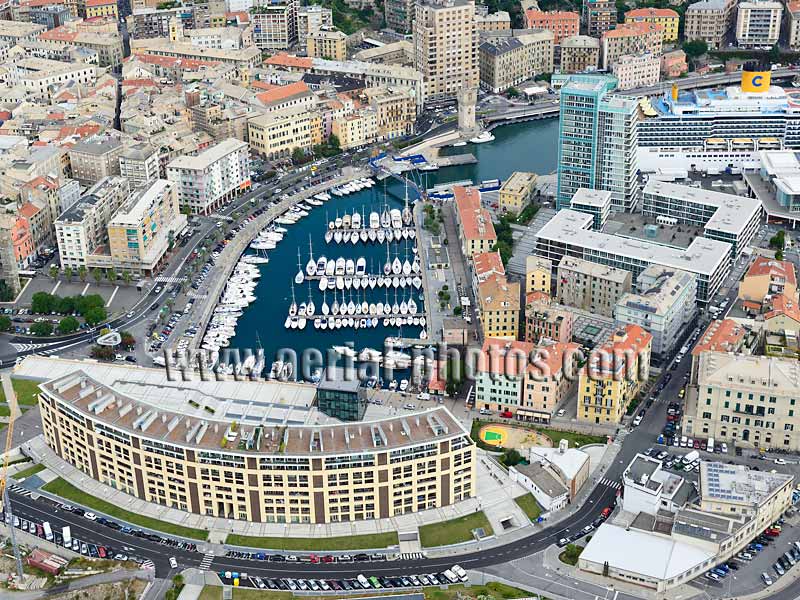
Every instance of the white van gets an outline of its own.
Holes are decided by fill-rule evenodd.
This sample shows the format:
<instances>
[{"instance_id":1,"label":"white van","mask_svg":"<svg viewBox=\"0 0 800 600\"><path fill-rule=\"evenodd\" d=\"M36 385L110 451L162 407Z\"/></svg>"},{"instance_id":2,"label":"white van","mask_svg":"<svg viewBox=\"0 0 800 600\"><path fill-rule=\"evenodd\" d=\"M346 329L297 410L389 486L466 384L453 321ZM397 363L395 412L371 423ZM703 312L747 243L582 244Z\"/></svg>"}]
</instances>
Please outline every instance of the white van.
<instances>
[{"instance_id":1,"label":"white van","mask_svg":"<svg viewBox=\"0 0 800 600\"><path fill-rule=\"evenodd\" d=\"M698 450L692 450L683 457L682 461L684 465L686 465L698 460L699 460L700 456Z\"/></svg>"},{"instance_id":2,"label":"white van","mask_svg":"<svg viewBox=\"0 0 800 600\"><path fill-rule=\"evenodd\" d=\"M714 452L714 438L710 437L707 442L707 452L712 453Z\"/></svg>"},{"instance_id":3,"label":"white van","mask_svg":"<svg viewBox=\"0 0 800 600\"><path fill-rule=\"evenodd\" d=\"M458 577L462 582L466 582L468 580L468 576L465 570L458 565L454 565L451 569Z\"/></svg>"},{"instance_id":4,"label":"white van","mask_svg":"<svg viewBox=\"0 0 800 600\"><path fill-rule=\"evenodd\" d=\"M445 571L444 570L443 574L451 583L455 583L459 582L459 579L452 570L449 569Z\"/></svg>"}]
</instances>

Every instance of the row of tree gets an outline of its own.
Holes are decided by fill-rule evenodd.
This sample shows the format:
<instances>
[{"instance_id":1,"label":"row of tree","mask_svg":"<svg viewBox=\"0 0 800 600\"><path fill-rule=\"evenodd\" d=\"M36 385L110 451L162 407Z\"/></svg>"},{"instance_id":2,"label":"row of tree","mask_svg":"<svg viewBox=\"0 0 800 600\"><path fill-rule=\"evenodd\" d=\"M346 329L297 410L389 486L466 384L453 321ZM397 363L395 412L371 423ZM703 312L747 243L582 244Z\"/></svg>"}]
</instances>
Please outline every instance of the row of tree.
<instances>
[{"instance_id":1,"label":"row of tree","mask_svg":"<svg viewBox=\"0 0 800 600\"><path fill-rule=\"evenodd\" d=\"M98 285L103 278L110 282L114 282L121 278L127 286L133 281L133 275L128 271L124 271L120 274L115 269L111 268L104 270L97 268L92 269L91 273L84 265L75 270L68 266L63 269L63 273L67 280L71 282L73 277L77 275L81 282L85 282L90 274ZM50 278L56 279L62 271L57 265L51 265L49 272Z\"/></svg>"},{"instance_id":2,"label":"row of tree","mask_svg":"<svg viewBox=\"0 0 800 600\"><path fill-rule=\"evenodd\" d=\"M97 294L82 296L78 295L62 297L44 292L35 292L32 297L31 312L35 314L58 314L69 315L76 312L83 317L87 324L94 326L106 320L108 315L105 306L105 302L101 296Z\"/></svg>"}]
</instances>

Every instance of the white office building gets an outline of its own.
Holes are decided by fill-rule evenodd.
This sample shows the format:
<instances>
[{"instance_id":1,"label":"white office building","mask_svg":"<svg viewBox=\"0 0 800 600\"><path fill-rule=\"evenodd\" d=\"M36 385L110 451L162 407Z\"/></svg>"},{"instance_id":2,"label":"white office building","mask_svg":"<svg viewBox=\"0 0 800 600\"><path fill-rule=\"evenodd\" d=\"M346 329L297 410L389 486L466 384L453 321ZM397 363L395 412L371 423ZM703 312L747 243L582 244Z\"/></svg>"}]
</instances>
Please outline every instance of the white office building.
<instances>
[{"instance_id":1,"label":"white office building","mask_svg":"<svg viewBox=\"0 0 800 600\"><path fill-rule=\"evenodd\" d=\"M550 260L557 265L565 255L630 271L635 278L650 265L655 264L692 273L697 276L697 302L704 305L713 298L730 271L731 244L699 236L685 249L662 245L648 240L629 238L592 230L594 219L592 215L564 208L541 228L537 235L535 253Z\"/></svg>"},{"instance_id":2,"label":"white office building","mask_svg":"<svg viewBox=\"0 0 800 600\"><path fill-rule=\"evenodd\" d=\"M704 236L731 244L731 259L737 259L753 239L759 227L762 211L762 204L758 199L730 194L659 180L651 176L643 189L642 212L645 216L674 218L678 223L704 227Z\"/></svg>"},{"instance_id":3,"label":"white office building","mask_svg":"<svg viewBox=\"0 0 800 600\"><path fill-rule=\"evenodd\" d=\"M239 193L249 188L250 181L249 149L246 143L233 138L229 138L195 156L182 156L175 159L167 165L167 178L176 184L180 207L188 206L192 214L200 214L207 215L216 210Z\"/></svg>"}]
</instances>

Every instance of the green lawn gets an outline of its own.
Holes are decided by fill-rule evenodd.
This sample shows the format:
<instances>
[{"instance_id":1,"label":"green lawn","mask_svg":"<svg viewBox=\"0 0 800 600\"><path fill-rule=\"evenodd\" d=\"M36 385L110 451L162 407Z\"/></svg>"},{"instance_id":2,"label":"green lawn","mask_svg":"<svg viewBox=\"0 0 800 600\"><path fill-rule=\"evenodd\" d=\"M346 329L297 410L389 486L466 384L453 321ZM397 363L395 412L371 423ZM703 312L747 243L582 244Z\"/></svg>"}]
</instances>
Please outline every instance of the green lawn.
<instances>
[{"instance_id":1,"label":"green lawn","mask_svg":"<svg viewBox=\"0 0 800 600\"><path fill-rule=\"evenodd\" d=\"M32 406L38 404L38 388L39 382L18 378L12 377L12 386L16 393L18 403L22 406ZM0 402L6 403L5 393L0 385Z\"/></svg>"},{"instance_id":2,"label":"green lawn","mask_svg":"<svg viewBox=\"0 0 800 600\"><path fill-rule=\"evenodd\" d=\"M579 557L581 554L584 548L580 546L572 544L568 544L563 552L559 554L559 559L560 561L573 566L577 565Z\"/></svg>"},{"instance_id":3,"label":"green lawn","mask_svg":"<svg viewBox=\"0 0 800 600\"><path fill-rule=\"evenodd\" d=\"M247 536L230 533L226 539L227 544L247 547L280 550L333 551L372 549L380 549L399 544L397 533L393 531L384 533L354 536L309 538L271 537L265 537Z\"/></svg>"},{"instance_id":4,"label":"green lawn","mask_svg":"<svg viewBox=\"0 0 800 600\"><path fill-rule=\"evenodd\" d=\"M472 529L483 528L486 536L493 535L493 530L482 510L471 514L448 521L426 525L419 528L420 543L424 547L431 547L449 545L473 540Z\"/></svg>"},{"instance_id":5,"label":"green lawn","mask_svg":"<svg viewBox=\"0 0 800 600\"><path fill-rule=\"evenodd\" d=\"M44 465L38 464L34 465L21 471L20 471L13 475L13 478L20 480L29 477L38 473L46 468Z\"/></svg>"},{"instance_id":6,"label":"green lawn","mask_svg":"<svg viewBox=\"0 0 800 600\"><path fill-rule=\"evenodd\" d=\"M10 415L10 406L7 404L0 404L0 417L9 417Z\"/></svg>"},{"instance_id":7,"label":"green lawn","mask_svg":"<svg viewBox=\"0 0 800 600\"><path fill-rule=\"evenodd\" d=\"M528 494L518 497L514 499L518 506L523 510L530 520L535 522L541 513L542 509L532 494L528 492Z\"/></svg>"},{"instance_id":8,"label":"green lawn","mask_svg":"<svg viewBox=\"0 0 800 600\"><path fill-rule=\"evenodd\" d=\"M128 523L169 534L200 540L206 540L208 536L208 531L192 528L166 522L127 511L109 502L85 493L61 478L58 478L46 484L41 488L45 491Z\"/></svg>"},{"instance_id":9,"label":"green lawn","mask_svg":"<svg viewBox=\"0 0 800 600\"><path fill-rule=\"evenodd\" d=\"M547 428L543 428L535 427L536 431L540 432L551 439L554 447L558 447L559 443L561 439L568 439L570 447L579 447L588 444L607 444L607 436L594 435L563 431Z\"/></svg>"},{"instance_id":10,"label":"green lawn","mask_svg":"<svg viewBox=\"0 0 800 600\"><path fill-rule=\"evenodd\" d=\"M468 587L461 585L450 585L446 590L433 587L424 588L425 600L453 600L457 598L476 599L481 596L494 598L500 600L508 600L531 597L531 593L524 590L496 582L490 582L485 585L475 585ZM260 590L236 587L233 591L233 600L291 600L293 596L291 592ZM203 588L198 600L222 600L222 588L218 586L207 586ZM379 591L364 591L363 594L340 596L334 595L329 597L330 600L342 598L374 597ZM549 600L542 596L540 600ZM405 593L399 589L398 594Z\"/></svg>"}]
</instances>

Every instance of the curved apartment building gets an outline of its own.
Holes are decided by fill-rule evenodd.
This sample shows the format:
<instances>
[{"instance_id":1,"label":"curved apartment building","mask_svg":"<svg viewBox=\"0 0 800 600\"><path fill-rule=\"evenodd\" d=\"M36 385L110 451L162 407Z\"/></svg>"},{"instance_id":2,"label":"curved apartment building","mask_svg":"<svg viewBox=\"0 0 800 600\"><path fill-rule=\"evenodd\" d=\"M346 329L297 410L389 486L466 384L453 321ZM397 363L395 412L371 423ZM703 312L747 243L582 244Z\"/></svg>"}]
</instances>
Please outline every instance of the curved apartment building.
<instances>
[{"instance_id":1,"label":"curved apartment building","mask_svg":"<svg viewBox=\"0 0 800 600\"><path fill-rule=\"evenodd\" d=\"M198 514L260 522L295 523L323 523L382 518L448 505L475 495L475 446L463 426L443 407L378 421L314 426L240 422L206 413L193 402L190 390L185 390L186 410L164 410L162 404L124 394L77 369L40 385L41 415L46 442L61 457L96 480L144 500Z\"/></svg>"}]
</instances>

